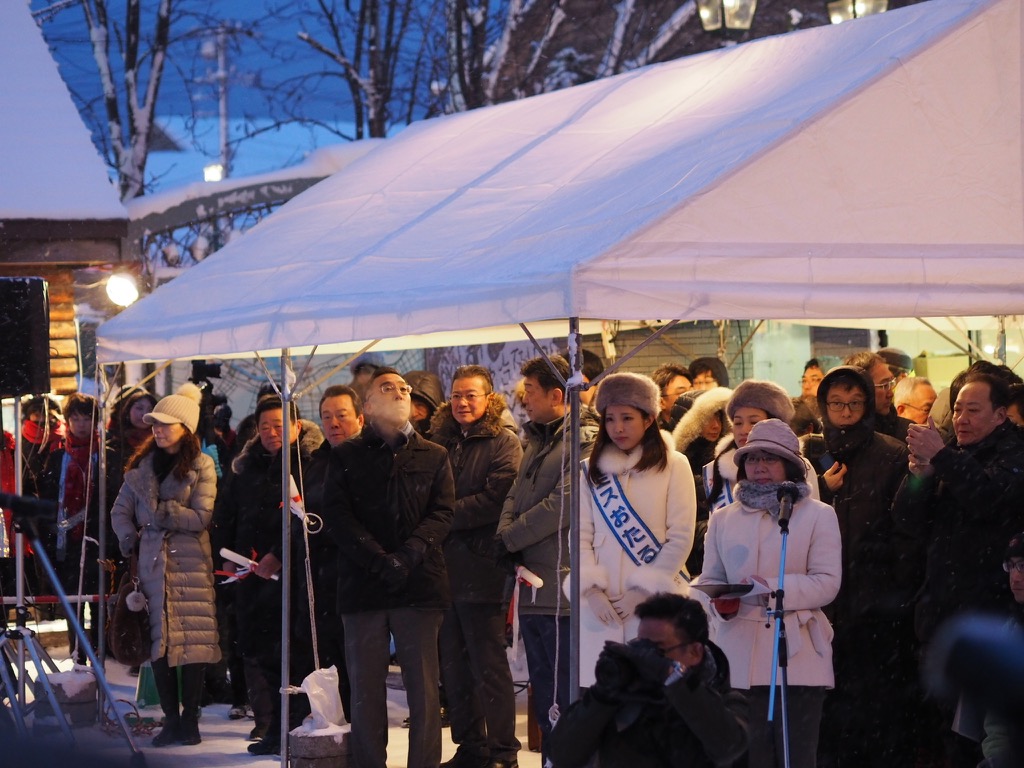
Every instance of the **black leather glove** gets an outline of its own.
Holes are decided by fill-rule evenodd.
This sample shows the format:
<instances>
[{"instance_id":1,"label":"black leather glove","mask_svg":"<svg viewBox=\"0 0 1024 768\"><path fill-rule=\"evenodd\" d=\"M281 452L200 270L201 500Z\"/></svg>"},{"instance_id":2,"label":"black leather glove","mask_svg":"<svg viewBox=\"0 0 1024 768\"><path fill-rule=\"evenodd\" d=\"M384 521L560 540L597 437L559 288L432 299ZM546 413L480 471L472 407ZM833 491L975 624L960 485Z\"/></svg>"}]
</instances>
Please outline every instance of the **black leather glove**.
<instances>
[{"instance_id":1,"label":"black leather glove","mask_svg":"<svg viewBox=\"0 0 1024 768\"><path fill-rule=\"evenodd\" d=\"M404 589L409 576L410 570L404 559L396 553L378 553L371 562L370 572L382 580L387 591L392 594L398 593Z\"/></svg>"},{"instance_id":2,"label":"black leather glove","mask_svg":"<svg viewBox=\"0 0 1024 768\"><path fill-rule=\"evenodd\" d=\"M415 537L410 537L396 553L402 560L405 564L409 572L413 571L423 562L428 546L423 540Z\"/></svg>"}]
</instances>

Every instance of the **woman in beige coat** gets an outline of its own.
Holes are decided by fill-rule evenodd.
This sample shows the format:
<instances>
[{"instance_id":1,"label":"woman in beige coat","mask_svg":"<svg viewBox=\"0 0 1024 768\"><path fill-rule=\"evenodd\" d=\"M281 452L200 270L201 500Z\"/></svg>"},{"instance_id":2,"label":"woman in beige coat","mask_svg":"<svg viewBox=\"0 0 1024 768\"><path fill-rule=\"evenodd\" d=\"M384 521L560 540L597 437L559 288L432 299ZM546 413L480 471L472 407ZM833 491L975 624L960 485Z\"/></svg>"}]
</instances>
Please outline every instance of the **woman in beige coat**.
<instances>
[{"instance_id":1,"label":"woman in beige coat","mask_svg":"<svg viewBox=\"0 0 1024 768\"><path fill-rule=\"evenodd\" d=\"M186 383L176 394L163 398L144 420L153 427L153 438L147 441L129 461L124 481L111 512L111 522L123 555L128 557L139 540L138 576L149 606L152 668L165 723L152 742L157 747L178 743L189 745L201 743L198 721L205 665L220 659L214 603L213 568L208 530L216 494L216 476L212 458L202 453L196 433L199 418L201 394L196 386ZM180 667L181 689L179 697L178 671Z\"/></svg>"}]
</instances>

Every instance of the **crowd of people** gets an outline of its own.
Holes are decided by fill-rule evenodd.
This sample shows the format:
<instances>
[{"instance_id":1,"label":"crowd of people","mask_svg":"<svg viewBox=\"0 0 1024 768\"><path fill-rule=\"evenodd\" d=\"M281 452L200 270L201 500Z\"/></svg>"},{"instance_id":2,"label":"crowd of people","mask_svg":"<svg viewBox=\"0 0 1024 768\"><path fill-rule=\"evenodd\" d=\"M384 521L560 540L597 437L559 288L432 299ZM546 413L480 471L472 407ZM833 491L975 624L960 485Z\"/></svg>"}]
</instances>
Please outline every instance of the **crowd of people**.
<instances>
[{"instance_id":1,"label":"crowd of people","mask_svg":"<svg viewBox=\"0 0 1024 768\"><path fill-rule=\"evenodd\" d=\"M1024 594L1024 382L1006 367L978 361L941 391L913 373L909 355L890 349L857 352L830 369L808 360L795 398L776 382L746 379L730 389L729 371L717 357L604 376L600 358L587 353L579 432L582 466L569 466L568 362L558 354L524 362L516 395L529 420L519 426L484 366L462 365L446 383L433 373L359 364L349 385L328 386L319 401L317 424L270 390L234 433L225 413L209 407L209 392L190 382L161 399L136 386L124 389L107 424L106 477L98 478L98 403L87 395L33 397L23 406L24 491L57 502L58 518L43 540L66 592L98 591L97 559L117 563L137 552L140 583L151 610L150 663L165 720L152 745L200 744L199 708L210 699L231 703L230 717L253 717L250 754L280 754L282 736L311 712L305 696L292 696L284 724L278 689L333 664L357 768L383 768L387 762L387 669L397 662L409 705L409 768L514 768L518 763L514 686L506 653L510 631L524 646L544 765L698 766L783 766L783 744L794 768L1012 765L1012 734L1024 721L1013 707L932 697L919 672L946 620L975 610L1019 620ZM317 536L295 515L288 559L282 532L282 458L286 450L306 515L323 522ZM290 681L281 680L282 566L291 561ZM109 510L108 552L98 550L99 484L104 482ZM579 471L579 537L570 537L569 487ZM570 606L580 608L580 656L570 658ZM458 751L441 764L442 713ZM782 718L774 714L780 665L787 681ZM579 548L578 594L572 594L570 546ZM244 569L218 555L227 549L250 562ZM570 668L576 663L582 690L570 690ZM0 464L5 490L14 465Z\"/></svg>"}]
</instances>

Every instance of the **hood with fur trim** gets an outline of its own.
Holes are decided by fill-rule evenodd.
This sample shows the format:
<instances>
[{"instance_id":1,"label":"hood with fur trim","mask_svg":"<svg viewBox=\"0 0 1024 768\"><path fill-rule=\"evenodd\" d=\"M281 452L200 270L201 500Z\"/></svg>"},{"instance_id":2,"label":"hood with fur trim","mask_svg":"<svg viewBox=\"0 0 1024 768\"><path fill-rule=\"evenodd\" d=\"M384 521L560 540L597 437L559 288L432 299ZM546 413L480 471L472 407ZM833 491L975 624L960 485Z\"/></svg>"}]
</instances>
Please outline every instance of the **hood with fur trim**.
<instances>
[{"instance_id":1,"label":"hood with fur trim","mask_svg":"<svg viewBox=\"0 0 1024 768\"><path fill-rule=\"evenodd\" d=\"M723 423L723 435L731 430L731 424L725 411L726 406L732 395L732 390L726 387L717 387L706 391L695 399L693 405L682 417L672 432L675 449L680 452L684 452L701 434L708 421L716 414L721 412Z\"/></svg>"},{"instance_id":2,"label":"hood with fur trim","mask_svg":"<svg viewBox=\"0 0 1024 768\"><path fill-rule=\"evenodd\" d=\"M515 425L510 423L503 417L507 410L507 404L503 395L495 391L491 397L489 405L482 418L472 425L473 434L489 436L495 436L505 429L516 432ZM451 402L444 402L437 410L431 420L430 428L431 440L442 445L447 445L462 438L462 427L451 414Z\"/></svg>"}]
</instances>

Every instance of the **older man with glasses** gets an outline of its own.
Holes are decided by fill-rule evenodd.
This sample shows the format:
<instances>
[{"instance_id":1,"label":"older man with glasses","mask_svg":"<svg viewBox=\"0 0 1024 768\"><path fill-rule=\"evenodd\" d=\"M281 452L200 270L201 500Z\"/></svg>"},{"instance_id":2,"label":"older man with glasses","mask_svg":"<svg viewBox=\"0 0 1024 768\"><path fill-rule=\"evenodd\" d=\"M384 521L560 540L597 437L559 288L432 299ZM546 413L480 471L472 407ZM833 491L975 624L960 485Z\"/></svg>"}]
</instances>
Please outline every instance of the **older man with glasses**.
<instances>
[{"instance_id":1,"label":"older man with glasses","mask_svg":"<svg viewBox=\"0 0 1024 768\"><path fill-rule=\"evenodd\" d=\"M351 741L354 764L364 768L385 768L388 726L386 684L389 661L389 636L393 636L409 706L410 720L408 760L409 768L437 768L442 753L439 693L438 633L444 611L451 605L450 590L442 547L452 524L455 500L452 473L445 449L419 436L410 424L410 387L394 368L377 368L367 386L363 407L365 426L360 434L332 448L324 485L323 516L326 528L338 548L338 610L344 626L345 652L351 685Z\"/></svg>"}]
</instances>

